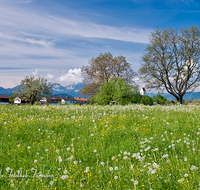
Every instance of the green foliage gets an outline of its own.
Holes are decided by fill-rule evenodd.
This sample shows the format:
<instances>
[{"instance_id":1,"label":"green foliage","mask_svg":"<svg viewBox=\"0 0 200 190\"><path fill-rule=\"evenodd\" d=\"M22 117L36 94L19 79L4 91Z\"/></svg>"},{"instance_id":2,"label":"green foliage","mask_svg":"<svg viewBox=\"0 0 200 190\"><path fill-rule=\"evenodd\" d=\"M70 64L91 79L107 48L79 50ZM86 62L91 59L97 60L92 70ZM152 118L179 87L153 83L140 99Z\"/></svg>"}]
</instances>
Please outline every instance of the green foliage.
<instances>
[{"instance_id":1,"label":"green foliage","mask_svg":"<svg viewBox=\"0 0 200 190\"><path fill-rule=\"evenodd\" d=\"M153 102L152 98L146 95L142 96L142 97L140 101L141 104L148 105L152 105L153 103Z\"/></svg>"},{"instance_id":2,"label":"green foliage","mask_svg":"<svg viewBox=\"0 0 200 190\"><path fill-rule=\"evenodd\" d=\"M195 105L200 105L200 99L195 99L195 101L194 99L192 103Z\"/></svg>"},{"instance_id":3,"label":"green foliage","mask_svg":"<svg viewBox=\"0 0 200 190\"><path fill-rule=\"evenodd\" d=\"M114 80L110 80L109 82L105 81L100 87L100 88L99 92L96 93L93 99L94 99L94 102L100 105L106 105L111 104L109 103L115 99L112 98L114 98L115 82Z\"/></svg>"},{"instance_id":4,"label":"green foliage","mask_svg":"<svg viewBox=\"0 0 200 190\"><path fill-rule=\"evenodd\" d=\"M15 91L9 98L9 103L14 103L14 100L17 95L17 93Z\"/></svg>"},{"instance_id":5,"label":"green foliage","mask_svg":"<svg viewBox=\"0 0 200 190\"><path fill-rule=\"evenodd\" d=\"M113 99L119 104L125 105L126 104L131 101L129 99L132 97L133 93L133 85L132 87L129 83L128 85L127 83L124 79L120 78L119 78L115 84L114 87L114 95Z\"/></svg>"},{"instance_id":6,"label":"green foliage","mask_svg":"<svg viewBox=\"0 0 200 190\"><path fill-rule=\"evenodd\" d=\"M142 98L142 95L140 93L136 93L132 96L131 101L131 102L135 104L139 104Z\"/></svg>"},{"instance_id":7,"label":"green foliage","mask_svg":"<svg viewBox=\"0 0 200 190\"><path fill-rule=\"evenodd\" d=\"M36 101L35 100L34 105L41 105L40 102Z\"/></svg>"},{"instance_id":8,"label":"green foliage","mask_svg":"<svg viewBox=\"0 0 200 190\"><path fill-rule=\"evenodd\" d=\"M156 103L161 105L165 105L165 104L168 100L163 96L159 94L157 96L153 96L152 100L154 104L156 101Z\"/></svg>"},{"instance_id":9,"label":"green foliage","mask_svg":"<svg viewBox=\"0 0 200 190\"><path fill-rule=\"evenodd\" d=\"M133 87L129 84L126 83L125 79L119 78L116 82L112 78L109 82L105 81L100 87L100 88L99 92L97 92L93 99L94 99L94 103L96 103L100 105L117 104L124 105L129 103L130 101L131 103L131 99L133 92Z\"/></svg>"},{"instance_id":10,"label":"green foliage","mask_svg":"<svg viewBox=\"0 0 200 190\"><path fill-rule=\"evenodd\" d=\"M47 83L47 79L41 78L43 77L36 76L32 75L34 76L26 76L26 78L22 80L19 88L18 89L19 94L21 95L33 105L34 102L39 100L41 97L42 96L47 95L51 95L52 93L51 89L52 89L54 85L48 85Z\"/></svg>"}]
</instances>

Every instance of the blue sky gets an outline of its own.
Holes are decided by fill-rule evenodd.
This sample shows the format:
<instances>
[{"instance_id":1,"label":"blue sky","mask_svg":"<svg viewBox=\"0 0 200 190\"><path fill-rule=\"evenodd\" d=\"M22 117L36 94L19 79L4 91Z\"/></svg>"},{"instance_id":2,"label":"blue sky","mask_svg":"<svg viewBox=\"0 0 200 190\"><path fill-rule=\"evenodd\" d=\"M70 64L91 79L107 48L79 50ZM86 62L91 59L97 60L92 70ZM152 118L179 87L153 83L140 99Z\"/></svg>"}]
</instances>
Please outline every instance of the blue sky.
<instances>
[{"instance_id":1,"label":"blue sky","mask_svg":"<svg viewBox=\"0 0 200 190\"><path fill-rule=\"evenodd\" d=\"M155 28L165 29L170 28L180 29L181 28L188 28L192 25L198 25L200 18L200 1L196 0L83 0L0 0L0 86L6 88L13 87L19 84L22 79L27 75L38 74L52 82L57 82L63 85L74 84L78 83L82 81L80 70L81 67L87 65L89 60L93 57L97 57L101 53L109 52L116 56L123 55L131 65L135 72L139 69L141 62L141 55L145 52L145 48L148 44L148 37Z\"/></svg>"}]
</instances>

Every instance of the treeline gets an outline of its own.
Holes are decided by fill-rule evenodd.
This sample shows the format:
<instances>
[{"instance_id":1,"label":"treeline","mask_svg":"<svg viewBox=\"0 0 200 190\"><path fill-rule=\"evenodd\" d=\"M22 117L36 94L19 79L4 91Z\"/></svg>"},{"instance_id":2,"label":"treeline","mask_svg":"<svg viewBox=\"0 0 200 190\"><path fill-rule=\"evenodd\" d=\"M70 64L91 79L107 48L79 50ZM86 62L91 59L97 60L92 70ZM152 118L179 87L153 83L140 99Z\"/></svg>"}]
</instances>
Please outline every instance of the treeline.
<instances>
[{"instance_id":1,"label":"treeline","mask_svg":"<svg viewBox=\"0 0 200 190\"><path fill-rule=\"evenodd\" d=\"M159 94L156 96L151 97L146 95L142 95L140 94L138 89L132 85L127 83L124 78L118 78L116 82L113 78L112 80L106 81L100 85L99 91L90 99L90 103L92 104L105 105L111 105L115 104L120 105L134 104L155 105L155 104L166 105L170 103L165 97Z\"/></svg>"}]
</instances>

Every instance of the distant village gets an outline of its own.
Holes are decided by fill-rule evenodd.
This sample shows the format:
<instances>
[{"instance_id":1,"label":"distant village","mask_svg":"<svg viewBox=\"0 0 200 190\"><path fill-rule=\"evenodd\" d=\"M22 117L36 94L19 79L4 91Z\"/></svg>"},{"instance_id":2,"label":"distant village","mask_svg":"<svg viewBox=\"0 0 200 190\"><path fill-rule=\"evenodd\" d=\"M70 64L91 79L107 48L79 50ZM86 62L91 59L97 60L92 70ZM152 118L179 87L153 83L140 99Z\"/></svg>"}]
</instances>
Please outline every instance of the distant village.
<instances>
[{"instance_id":1,"label":"distant village","mask_svg":"<svg viewBox=\"0 0 200 190\"><path fill-rule=\"evenodd\" d=\"M87 103L88 102L87 99L78 97L66 97L54 96L50 96L48 97L42 97L38 103L42 105L53 105L75 104L83 105ZM7 104L20 105L24 105L29 103L29 101L25 101L23 97L19 95L14 98L14 102L13 103L9 103L9 96L7 95L0 95L0 104ZM143 88L140 88L139 92L142 96L146 94L146 89L142 87ZM194 103L190 101L186 101L184 102L188 105L192 105ZM173 100L169 100L169 103L174 104L177 102Z\"/></svg>"},{"instance_id":2,"label":"distant village","mask_svg":"<svg viewBox=\"0 0 200 190\"><path fill-rule=\"evenodd\" d=\"M75 97L64 97L54 96L51 96L47 97L42 97L39 102L42 105L50 105L67 104L78 104L82 105L87 103L87 99L83 98ZM15 104L22 105L27 104L30 102L23 100L23 96L17 96L14 98L14 102L11 104ZM0 104L9 104L9 96L7 95L0 95Z\"/></svg>"}]
</instances>

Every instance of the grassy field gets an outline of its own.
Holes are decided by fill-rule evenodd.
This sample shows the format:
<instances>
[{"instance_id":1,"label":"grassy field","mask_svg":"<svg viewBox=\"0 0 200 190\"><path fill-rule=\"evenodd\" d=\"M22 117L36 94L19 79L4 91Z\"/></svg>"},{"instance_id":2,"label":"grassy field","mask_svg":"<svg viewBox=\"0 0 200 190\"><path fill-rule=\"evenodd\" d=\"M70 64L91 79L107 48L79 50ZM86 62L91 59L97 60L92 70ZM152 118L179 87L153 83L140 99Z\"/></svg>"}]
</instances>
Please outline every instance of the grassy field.
<instances>
[{"instance_id":1,"label":"grassy field","mask_svg":"<svg viewBox=\"0 0 200 190\"><path fill-rule=\"evenodd\" d=\"M145 106L139 105L117 106L17 106L1 105L0 110L0 184L1 189L103 189L134 190L139 189L143 190L174 189L200 189L200 146L199 142L200 126L200 107L196 106Z\"/></svg>"}]
</instances>

